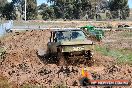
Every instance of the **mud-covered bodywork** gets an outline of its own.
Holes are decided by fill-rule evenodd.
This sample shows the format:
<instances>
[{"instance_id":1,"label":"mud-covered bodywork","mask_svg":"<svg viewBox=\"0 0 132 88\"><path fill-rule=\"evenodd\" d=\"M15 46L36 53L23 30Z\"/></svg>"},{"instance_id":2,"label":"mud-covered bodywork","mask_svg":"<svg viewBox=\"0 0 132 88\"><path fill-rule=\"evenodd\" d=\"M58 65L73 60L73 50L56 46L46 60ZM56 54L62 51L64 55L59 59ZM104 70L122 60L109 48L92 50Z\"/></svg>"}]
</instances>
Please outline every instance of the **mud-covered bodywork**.
<instances>
[{"instance_id":1,"label":"mud-covered bodywork","mask_svg":"<svg viewBox=\"0 0 132 88\"><path fill-rule=\"evenodd\" d=\"M60 54L64 56L65 57L81 56L85 57L83 58L91 59L93 55L92 55L93 53L94 45L92 41L88 39L84 32L80 29L66 29L64 30L53 30L51 31L51 35L50 39L48 43L48 53L51 54L56 54L56 55Z\"/></svg>"}]
</instances>

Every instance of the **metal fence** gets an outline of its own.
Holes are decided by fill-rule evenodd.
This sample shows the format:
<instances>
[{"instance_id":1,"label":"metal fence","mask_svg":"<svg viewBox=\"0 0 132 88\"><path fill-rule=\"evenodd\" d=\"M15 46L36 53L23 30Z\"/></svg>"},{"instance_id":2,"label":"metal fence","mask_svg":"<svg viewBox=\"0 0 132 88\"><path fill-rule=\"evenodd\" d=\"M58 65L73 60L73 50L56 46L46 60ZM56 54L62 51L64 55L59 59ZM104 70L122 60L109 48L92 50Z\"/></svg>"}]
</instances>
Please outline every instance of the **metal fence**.
<instances>
[{"instance_id":1,"label":"metal fence","mask_svg":"<svg viewBox=\"0 0 132 88\"><path fill-rule=\"evenodd\" d=\"M13 20L11 20L5 23L1 24L0 25L0 36L2 36L6 34L6 33L10 31L11 28L13 28Z\"/></svg>"}]
</instances>

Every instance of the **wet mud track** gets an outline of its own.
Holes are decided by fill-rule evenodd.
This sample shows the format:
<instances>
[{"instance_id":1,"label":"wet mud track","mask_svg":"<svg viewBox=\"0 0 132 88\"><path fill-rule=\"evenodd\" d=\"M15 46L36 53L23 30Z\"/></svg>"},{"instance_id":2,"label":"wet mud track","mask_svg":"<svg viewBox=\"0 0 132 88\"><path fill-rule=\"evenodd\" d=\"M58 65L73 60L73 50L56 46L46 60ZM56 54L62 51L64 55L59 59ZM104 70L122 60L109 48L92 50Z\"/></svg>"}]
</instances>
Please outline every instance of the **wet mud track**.
<instances>
[{"instance_id":1,"label":"wet mud track","mask_svg":"<svg viewBox=\"0 0 132 88\"><path fill-rule=\"evenodd\" d=\"M87 67L86 65L70 66L72 65L64 66L58 66L55 64L45 64L42 59L38 58L37 54L36 53L38 49L45 49L47 48L46 45L48 41L49 37L49 30L43 30L45 31L39 30L37 31L31 31L23 32L19 34L9 34L11 35L4 38L6 39L1 40L1 46L4 46L6 50L6 58L1 62L0 69L0 74L5 77L8 78L9 83L14 83L18 85L19 87L24 84L26 83L39 85L43 85L49 88L52 86L63 84L71 87L74 88L74 86L78 86L77 88L81 85L80 84L79 80L82 78L81 71L83 67L87 68L91 73L95 80L96 79L127 79L132 81L132 66L128 65L116 65L115 60L114 58L106 57L108 56L103 56L97 52L95 52L95 57L94 55L95 61L95 65L91 66L93 67ZM131 88L129 87L124 87L127 88ZM115 88L117 87L113 87L111 88ZM96 87L99 88L101 87Z\"/></svg>"}]
</instances>

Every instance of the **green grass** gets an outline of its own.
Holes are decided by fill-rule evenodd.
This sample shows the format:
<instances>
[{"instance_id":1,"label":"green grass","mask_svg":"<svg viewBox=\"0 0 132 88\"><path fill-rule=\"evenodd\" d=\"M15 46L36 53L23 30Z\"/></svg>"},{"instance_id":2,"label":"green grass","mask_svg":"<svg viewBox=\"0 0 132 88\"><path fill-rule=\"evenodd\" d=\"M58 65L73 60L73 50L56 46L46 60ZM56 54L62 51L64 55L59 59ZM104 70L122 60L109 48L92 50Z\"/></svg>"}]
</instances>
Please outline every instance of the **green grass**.
<instances>
[{"instance_id":1,"label":"green grass","mask_svg":"<svg viewBox=\"0 0 132 88\"><path fill-rule=\"evenodd\" d=\"M97 51L106 56L110 56L111 57L116 58L118 63L123 63L132 64L132 53L130 49L130 51L128 50L119 50L111 49L106 46L97 46L95 47L96 51ZM127 53L126 54L126 52L127 52Z\"/></svg>"},{"instance_id":2,"label":"green grass","mask_svg":"<svg viewBox=\"0 0 132 88\"><path fill-rule=\"evenodd\" d=\"M132 32L125 32L118 35L121 37L132 38Z\"/></svg>"}]
</instances>

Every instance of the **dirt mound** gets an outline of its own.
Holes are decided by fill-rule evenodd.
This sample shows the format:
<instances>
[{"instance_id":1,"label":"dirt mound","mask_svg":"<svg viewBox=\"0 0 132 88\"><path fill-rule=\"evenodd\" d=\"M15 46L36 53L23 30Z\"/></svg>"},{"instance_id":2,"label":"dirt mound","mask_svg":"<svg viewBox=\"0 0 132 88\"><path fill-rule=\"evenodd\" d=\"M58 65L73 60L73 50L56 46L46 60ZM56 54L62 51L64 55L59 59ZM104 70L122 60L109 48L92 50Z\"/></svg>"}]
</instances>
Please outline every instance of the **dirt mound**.
<instances>
[{"instance_id":1,"label":"dirt mound","mask_svg":"<svg viewBox=\"0 0 132 88\"><path fill-rule=\"evenodd\" d=\"M21 85L25 83L29 83L39 85L43 85L48 87L49 88L49 86L54 86L58 84L59 85L61 84L71 86L80 86L80 84L79 80L82 76L81 75L81 71L82 67L87 67L83 65L79 66L58 66L55 64L44 64L42 60L40 60L36 54L37 50L40 49L45 49L47 48L46 45L48 41L50 33L49 30L40 30L36 31L30 31L24 32L17 34L12 34L9 36L8 36L3 40L1 40L1 44L5 47L6 51L6 56L5 60L1 63L0 68L0 74L8 78L8 81L11 82ZM88 68L89 70L93 75L95 79L108 79L123 78L128 79L132 78L131 71L132 73L132 67L125 65L127 66L115 66L115 60L111 58L104 56L96 52L94 57L95 59L95 65L92 67Z\"/></svg>"}]
</instances>

